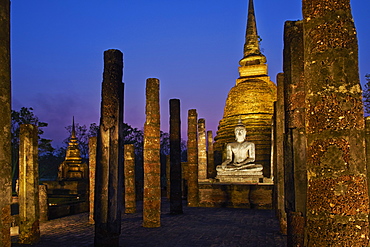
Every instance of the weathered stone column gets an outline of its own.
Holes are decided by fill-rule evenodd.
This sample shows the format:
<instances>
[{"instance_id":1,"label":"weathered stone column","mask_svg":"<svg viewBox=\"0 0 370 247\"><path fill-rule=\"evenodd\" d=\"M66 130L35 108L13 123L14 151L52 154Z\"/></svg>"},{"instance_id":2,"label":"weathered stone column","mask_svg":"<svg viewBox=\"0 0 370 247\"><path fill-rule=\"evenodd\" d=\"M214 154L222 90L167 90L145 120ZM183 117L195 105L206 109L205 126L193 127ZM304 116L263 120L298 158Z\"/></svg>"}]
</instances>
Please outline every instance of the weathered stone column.
<instances>
[{"instance_id":1,"label":"weathered stone column","mask_svg":"<svg viewBox=\"0 0 370 247\"><path fill-rule=\"evenodd\" d=\"M207 131L207 142L208 146L207 159L207 178L215 178L217 174L216 175L216 171L214 161L214 155L213 138L213 134L211 130L209 131Z\"/></svg>"},{"instance_id":2,"label":"weathered stone column","mask_svg":"<svg viewBox=\"0 0 370 247\"><path fill-rule=\"evenodd\" d=\"M274 169L276 172L274 175L275 186L276 200L276 211L280 224L280 230L282 234L287 235L287 221L285 209L284 182L284 143L285 126L284 105L284 74L280 72L277 76L277 101L275 104L274 139Z\"/></svg>"},{"instance_id":3,"label":"weathered stone column","mask_svg":"<svg viewBox=\"0 0 370 247\"><path fill-rule=\"evenodd\" d=\"M170 161L170 214L183 214L182 201L182 180L181 157L181 130L180 107L180 99L170 99Z\"/></svg>"},{"instance_id":4,"label":"weathered stone column","mask_svg":"<svg viewBox=\"0 0 370 247\"><path fill-rule=\"evenodd\" d=\"M197 146L198 148L197 141L197 113L196 109L190 109L188 112L188 130L187 153L187 160L188 158L187 166L188 164L187 172L188 180L187 178L188 192L187 196L188 202L188 206L193 207L197 207L199 203L198 179L198 153Z\"/></svg>"},{"instance_id":5,"label":"weathered stone column","mask_svg":"<svg viewBox=\"0 0 370 247\"><path fill-rule=\"evenodd\" d=\"M39 185L39 211L40 209L39 221L42 222L48 221L48 199L47 190L47 186L42 184L43 185Z\"/></svg>"},{"instance_id":6,"label":"weathered stone column","mask_svg":"<svg viewBox=\"0 0 370 247\"><path fill-rule=\"evenodd\" d=\"M40 237L39 220L39 215L40 211L39 206L39 186L38 163L38 130L37 126L30 124L20 124L19 165L19 217L20 221L19 232L19 242L23 244L33 244L39 241Z\"/></svg>"},{"instance_id":7,"label":"weathered stone column","mask_svg":"<svg viewBox=\"0 0 370 247\"><path fill-rule=\"evenodd\" d=\"M365 134L366 152L366 159L367 173L368 183L369 197L370 195L370 159L370 116L366 116L368 117L365 117ZM369 202L370 204L370 199Z\"/></svg>"},{"instance_id":8,"label":"weathered stone column","mask_svg":"<svg viewBox=\"0 0 370 247\"><path fill-rule=\"evenodd\" d=\"M285 169L286 209L288 224L288 245L295 246L304 245L304 234L307 188L306 153L305 107L304 61L303 32L303 21L288 21L285 23L284 36L284 85L282 90L284 91L285 131L284 149Z\"/></svg>"},{"instance_id":9,"label":"weathered stone column","mask_svg":"<svg viewBox=\"0 0 370 247\"><path fill-rule=\"evenodd\" d=\"M181 162L182 172L182 194L183 198L187 198L188 190L188 163L186 162Z\"/></svg>"},{"instance_id":10,"label":"weathered stone column","mask_svg":"<svg viewBox=\"0 0 370 247\"><path fill-rule=\"evenodd\" d=\"M306 117L308 190L307 190L305 246L369 246L369 202L365 153L364 123L362 97L362 92L359 81L358 66L358 49L356 33L349 0L329 0L323 1L303 0L304 33L304 74L306 90Z\"/></svg>"},{"instance_id":11,"label":"weathered stone column","mask_svg":"<svg viewBox=\"0 0 370 247\"><path fill-rule=\"evenodd\" d=\"M151 228L154 227L160 227L161 202L160 167L160 116L159 93L159 80L155 78L149 78L146 82L146 121L144 127L144 188L143 211L143 226Z\"/></svg>"},{"instance_id":12,"label":"weathered stone column","mask_svg":"<svg viewBox=\"0 0 370 247\"><path fill-rule=\"evenodd\" d=\"M96 157L97 141L97 137L90 137L89 140L89 221L90 225L95 223L94 218L94 209L95 189L95 183L96 177L95 179L96 171Z\"/></svg>"},{"instance_id":13,"label":"weathered stone column","mask_svg":"<svg viewBox=\"0 0 370 247\"><path fill-rule=\"evenodd\" d=\"M170 197L170 185L171 187L170 180L170 155L166 155L166 196L169 201Z\"/></svg>"},{"instance_id":14,"label":"weathered stone column","mask_svg":"<svg viewBox=\"0 0 370 247\"><path fill-rule=\"evenodd\" d=\"M11 125L11 80L10 57L10 0L0 0L0 77L0 127L1 131L0 140L0 213L0 247L11 246L10 231L10 219L11 211L10 213L11 195L12 191L11 186L12 181L11 180L11 131L10 133Z\"/></svg>"},{"instance_id":15,"label":"weathered stone column","mask_svg":"<svg viewBox=\"0 0 370 247\"><path fill-rule=\"evenodd\" d=\"M205 119L202 118L198 120L198 179L199 181L203 181L207 179L207 151L206 141L207 143L206 134L205 123Z\"/></svg>"},{"instance_id":16,"label":"weathered stone column","mask_svg":"<svg viewBox=\"0 0 370 247\"><path fill-rule=\"evenodd\" d=\"M124 168L125 190L125 213L135 213L136 211L136 200L135 179L135 149L134 144L127 144L125 145L124 146Z\"/></svg>"},{"instance_id":17,"label":"weathered stone column","mask_svg":"<svg viewBox=\"0 0 370 247\"><path fill-rule=\"evenodd\" d=\"M122 82L123 64L123 54L118 50L111 49L104 52L104 68L102 88L102 96L100 126L97 141L95 196L94 218L95 222L95 246L119 246L119 238L121 226L121 214L123 203L123 148L122 141L123 107L123 94L124 86Z\"/></svg>"}]
</instances>

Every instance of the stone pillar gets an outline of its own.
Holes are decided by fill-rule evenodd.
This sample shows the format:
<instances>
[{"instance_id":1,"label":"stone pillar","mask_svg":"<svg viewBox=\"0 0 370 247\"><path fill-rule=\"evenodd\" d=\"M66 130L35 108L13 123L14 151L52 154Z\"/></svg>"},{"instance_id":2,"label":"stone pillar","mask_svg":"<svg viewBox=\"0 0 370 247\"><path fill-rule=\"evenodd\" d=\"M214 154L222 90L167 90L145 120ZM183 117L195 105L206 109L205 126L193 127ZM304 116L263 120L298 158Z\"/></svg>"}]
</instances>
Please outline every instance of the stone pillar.
<instances>
[{"instance_id":1,"label":"stone pillar","mask_svg":"<svg viewBox=\"0 0 370 247\"><path fill-rule=\"evenodd\" d=\"M182 172L182 194L183 198L187 198L188 188L188 163L186 162L181 162Z\"/></svg>"},{"instance_id":2,"label":"stone pillar","mask_svg":"<svg viewBox=\"0 0 370 247\"><path fill-rule=\"evenodd\" d=\"M170 99L170 193L170 214L183 214L182 201L182 180L181 157L181 130L180 107L180 99Z\"/></svg>"},{"instance_id":3,"label":"stone pillar","mask_svg":"<svg viewBox=\"0 0 370 247\"><path fill-rule=\"evenodd\" d=\"M97 139L96 168L94 217L95 223L95 246L119 246L119 238L121 226L121 214L123 203L123 147L122 142L123 106L123 96L124 84L122 83L123 63L123 54L118 50L111 49L104 52L104 68L102 88L101 114L99 131Z\"/></svg>"},{"instance_id":4,"label":"stone pillar","mask_svg":"<svg viewBox=\"0 0 370 247\"><path fill-rule=\"evenodd\" d=\"M190 109L188 112L188 130L187 153L187 160L188 158L187 166L188 164L187 172L188 180L187 178L188 192L187 196L188 202L188 206L193 207L197 207L199 203L198 177L198 153L197 146L198 148L197 141L197 113L196 109Z\"/></svg>"},{"instance_id":5,"label":"stone pillar","mask_svg":"<svg viewBox=\"0 0 370 247\"><path fill-rule=\"evenodd\" d=\"M19 217L20 222L19 231L19 242L23 244L33 244L39 241L40 237L39 220L40 211L39 206L39 187L38 164L38 130L37 126L30 124L23 124L20 126L19 161Z\"/></svg>"},{"instance_id":6,"label":"stone pillar","mask_svg":"<svg viewBox=\"0 0 370 247\"><path fill-rule=\"evenodd\" d=\"M308 187L307 191L305 245L310 246L369 246L369 201L365 149L363 106L362 101L362 92L359 81L358 66L358 49L356 32L350 6L350 1L327 0L323 1L303 0L304 34L304 76L306 91L306 114L305 119L307 143L307 161Z\"/></svg>"},{"instance_id":7,"label":"stone pillar","mask_svg":"<svg viewBox=\"0 0 370 247\"><path fill-rule=\"evenodd\" d=\"M48 221L48 199L47 190L47 186L42 184L43 185L39 185L39 208L40 210L39 221L42 222Z\"/></svg>"},{"instance_id":8,"label":"stone pillar","mask_svg":"<svg viewBox=\"0 0 370 247\"><path fill-rule=\"evenodd\" d=\"M273 136L274 144L274 169L276 172L274 175L275 186L276 200L276 211L280 224L280 229L282 234L287 235L287 221L285 209L284 182L285 184L284 177L284 136L285 132L284 130L285 126L284 105L284 74L280 72L277 76L277 102L275 103L274 130L274 138Z\"/></svg>"},{"instance_id":9,"label":"stone pillar","mask_svg":"<svg viewBox=\"0 0 370 247\"><path fill-rule=\"evenodd\" d=\"M285 131L284 149L285 167L285 176L286 182L285 186L286 192L286 209L288 224L288 241L289 245L296 246L304 244L304 227L306 206L307 186L306 157L306 146L305 113L305 95L304 72L303 21L288 21L285 23L284 36L284 85L282 90L284 91Z\"/></svg>"},{"instance_id":10,"label":"stone pillar","mask_svg":"<svg viewBox=\"0 0 370 247\"><path fill-rule=\"evenodd\" d=\"M94 218L94 205L95 191L95 187L96 161L96 157L97 141L97 137L90 137L89 140L89 221L90 225L95 223Z\"/></svg>"},{"instance_id":11,"label":"stone pillar","mask_svg":"<svg viewBox=\"0 0 370 247\"><path fill-rule=\"evenodd\" d=\"M11 87L10 51L10 0L0 0L0 77L0 127L1 131L0 140L0 213L0 247L11 246L10 231L10 226L11 214L10 207L12 194L11 183L11 172L12 168L11 163Z\"/></svg>"},{"instance_id":12,"label":"stone pillar","mask_svg":"<svg viewBox=\"0 0 370 247\"><path fill-rule=\"evenodd\" d=\"M161 201L160 167L160 116L159 93L159 80L155 78L149 78L146 82L146 121L144 127L144 188L143 211L143 226L149 228L160 227Z\"/></svg>"},{"instance_id":13,"label":"stone pillar","mask_svg":"<svg viewBox=\"0 0 370 247\"><path fill-rule=\"evenodd\" d=\"M205 121L206 120L202 118L198 120L198 179L199 181L203 181L207 179L207 154L206 149L207 151L206 144L206 140L207 142L206 136Z\"/></svg>"},{"instance_id":14,"label":"stone pillar","mask_svg":"<svg viewBox=\"0 0 370 247\"><path fill-rule=\"evenodd\" d=\"M135 180L135 151L134 144L127 144L125 145L124 146L124 169L125 191L125 213L135 213L136 211L136 201Z\"/></svg>"},{"instance_id":15,"label":"stone pillar","mask_svg":"<svg viewBox=\"0 0 370 247\"><path fill-rule=\"evenodd\" d=\"M365 117L365 133L366 151L366 156L367 174L368 181L369 197L370 195L370 159L370 116L366 116L368 117ZM370 204L370 199L369 202Z\"/></svg>"},{"instance_id":16,"label":"stone pillar","mask_svg":"<svg viewBox=\"0 0 370 247\"><path fill-rule=\"evenodd\" d=\"M166 155L166 196L169 201L170 199L170 185L171 187L170 178L170 155Z\"/></svg>"},{"instance_id":17,"label":"stone pillar","mask_svg":"<svg viewBox=\"0 0 370 247\"><path fill-rule=\"evenodd\" d=\"M213 138L213 134L211 130L209 131L207 131L207 141L208 145L207 160L207 178L215 178L217 174L216 175L216 171L214 161L214 155Z\"/></svg>"}]
</instances>

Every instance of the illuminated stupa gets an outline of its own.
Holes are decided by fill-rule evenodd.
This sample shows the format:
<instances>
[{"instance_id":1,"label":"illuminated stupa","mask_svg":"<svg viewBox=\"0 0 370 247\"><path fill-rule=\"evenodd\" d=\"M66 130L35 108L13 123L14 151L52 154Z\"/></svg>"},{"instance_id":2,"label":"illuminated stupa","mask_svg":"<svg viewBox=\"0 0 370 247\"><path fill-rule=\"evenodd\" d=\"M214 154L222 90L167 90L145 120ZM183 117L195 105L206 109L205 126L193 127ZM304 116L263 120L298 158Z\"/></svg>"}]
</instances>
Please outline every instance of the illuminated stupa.
<instances>
[{"instance_id":1,"label":"illuminated stupa","mask_svg":"<svg viewBox=\"0 0 370 247\"><path fill-rule=\"evenodd\" d=\"M240 60L239 77L236 81L236 84L230 91L225 105L223 118L219 123L217 134L215 138L215 151L222 153L226 143L234 142L235 138L234 129L240 118L247 129L247 140L256 144L256 163L264 165L264 177L270 177L271 143L271 121L273 113L273 105L276 100L276 85L271 81L267 71L266 57L261 53L259 43L259 37L257 31L254 9L253 0L249 0L248 16L244 49L244 57Z\"/></svg>"},{"instance_id":2,"label":"illuminated stupa","mask_svg":"<svg viewBox=\"0 0 370 247\"><path fill-rule=\"evenodd\" d=\"M87 173L87 165L84 163L82 163L82 159L80 155L80 151L78 146L78 142L76 136L74 120L74 117L73 120L71 135L70 139L69 144L66 151L66 156L64 162L59 166L58 179L59 180L74 180L87 179L88 174Z\"/></svg>"}]
</instances>

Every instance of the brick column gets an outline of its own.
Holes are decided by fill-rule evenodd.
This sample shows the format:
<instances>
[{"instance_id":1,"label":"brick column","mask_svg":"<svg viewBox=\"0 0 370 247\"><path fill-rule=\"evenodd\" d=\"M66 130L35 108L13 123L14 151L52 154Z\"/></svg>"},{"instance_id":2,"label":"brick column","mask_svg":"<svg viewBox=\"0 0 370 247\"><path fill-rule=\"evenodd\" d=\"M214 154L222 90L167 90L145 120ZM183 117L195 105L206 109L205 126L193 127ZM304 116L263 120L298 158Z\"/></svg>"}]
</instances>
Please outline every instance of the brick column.
<instances>
[{"instance_id":1,"label":"brick column","mask_svg":"<svg viewBox=\"0 0 370 247\"><path fill-rule=\"evenodd\" d=\"M123 54L118 50L111 49L104 52L104 68L102 88L102 96L100 126L97 141L96 176L95 189L95 205L94 209L95 231L95 246L119 246L119 238L121 226L121 214L123 203L123 148L122 141L123 107L123 92L124 86L122 82L123 64Z\"/></svg>"},{"instance_id":2,"label":"brick column","mask_svg":"<svg viewBox=\"0 0 370 247\"><path fill-rule=\"evenodd\" d=\"M197 146L198 148L197 141L197 113L196 109L190 109L188 112L188 130L187 153L187 160L188 158L187 166L188 164L187 173L188 192L187 196L188 202L188 206L193 207L197 207L199 203L198 179L198 153Z\"/></svg>"},{"instance_id":3,"label":"brick column","mask_svg":"<svg viewBox=\"0 0 370 247\"><path fill-rule=\"evenodd\" d=\"M208 145L207 160L207 178L215 178L217 174L214 162L214 157L213 138L213 132L211 131L207 131L207 141Z\"/></svg>"},{"instance_id":4,"label":"brick column","mask_svg":"<svg viewBox=\"0 0 370 247\"><path fill-rule=\"evenodd\" d=\"M97 141L97 137L90 137L89 140L89 221L90 225L95 223L94 218L94 214L95 184L96 164L96 155Z\"/></svg>"},{"instance_id":5,"label":"brick column","mask_svg":"<svg viewBox=\"0 0 370 247\"><path fill-rule=\"evenodd\" d=\"M207 179L207 158L206 143L207 139L206 138L205 119L202 118L198 120L198 179L199 181L203 181Z\"/></svg>"},{"instance_id":6,"label":"brick column","mask_svg":"<svg viewBox=\"0 0 370 247\"><path fill-rule=\"evenodd\" d=\"M170 178L170 155L166 155L166 196L169 201L170 199L170 185L171 187Z\"/></svg>"},{"instance_id":7,"label":"brick column","mask_svg":"<svg viewBox=\"0 0 370 247\"><path fill-rule=\"evenodd\" d=\"M30 124L23 124L20 126L19 163L19 217L20 221L19 232L19 242L23 244L33 244L39 241L40 237L39 220L40 215L39 202L39 187L38 164L38 130L37 126Z\"/></svg>"},{"instance_id":8,"label":"brick column","mask_svg":"<svg viewBox=\"0 0 370 247\"><path fill-rule=\"evenodd\" d=\"M159 80L155 78L149 78L146 82L146 121L144 127L144 189L143 212L143 226L149 228L160 227L161 201L160 166L160 117L159 94Z\"/></svg>"},{"instance_id":9,"label":"brick column","mask_svg":"<svg viewBox=\"0 0 370 247\"><path fill-rule=\"evenodd\" d=\"M350 1L327 0L323 1L303 0L304 34L304 76L306 91L306 112L305 119L307 142L307 172L308 182L306 212L305 246L369 246L369 202L366 165L362 92L359 81L358 66L358 49L356 31L351 12Z\"/></svg>"},{"instance_id":10,"label":"brick column","mask_svg":"<svg viewBox=\"0 0 370 247\"><path fill-rule=\"evenodd\" d=\"M284 74L280 72L277 76L277 101L275 104L274 127L274 169L275 172L274 177L275 185L276 207L276 211L280 224L280 229L283 235L287 235L287 221L285 209L285 194L284 165L284 138L285 130L284 132L285 125L284 102Z\"/></svg>"},{"instance_id":11,"label":"brick column","mask_svg":"<svg viewBox=\"0 0 370 247\"><path fill-rule=\"evenodd\" d=\"M282 90L284 91L285 115L284 121L285 125L284 155L285 161L285 177L286 181L285 188L287 192L286 197L286 209L288 224L288 244L296 246L304 244L304 234L307 188L306 153L305 107L304 61L303 30L303 21L288 21L285 23L284 36L284 85Z\"/></svg>"},{"instance_id":12,"label":"brick column","mask_svg":"<svg viewBox=\"0 0 370 247\"><path fill-rule=\"evenodd\" d=\"M181 130L180 107L180 99L170 99L170 161L170 214L183 214L182 203L182 180L181 157Z\"/></svg>"},{"instance_id":13,"label":"brick column","mask_svg":"<svg viewBox=\"0 0 370 247\"><path fill-rule=\"evenodd\" d=\"M0 211L0 247L6 247L11 246L10 231L10 207L12 194L11 183L11 172L12 168L11 161L11 131L10 133L11 125L11 80L10 57L10 0L0 0L0 77L0 127L1 131L0 138Z\"/></svg>"},{"instance_id":14,"label":"brick column","mask_svg":"<svg viewBox=\"0 0 370 247\"><path fill-rule=\"evenodd\" d=\"M135 149L134 144L127 144L125 145L124 146L124 168L125 190L125 213L135 213L136 211L136 201L135 180Z\"/></svg>"},{"instance_id":15,"label":"brick column","mask_svg":"<svg viewBox=\"0 0 370 247\"><path fill-rule=\"evenodd\" d=\"M42 222L48 221L48 199L47 190L47 186L42 184L43 185L39 185L39 204L40 214L39 221Z\"/></svg>"},{"instance_id":16,"label":"brick column","mask_svg":"<svg viewBox=\"0 0 370 247\"><path fill-rule=\"evenodd\" d=\"M367 175L368 181L369 195L370 193L370 157L370 116L366 116L368 117L365 117L365 133L366 151L366 157ZM370 204L370 199L369 202Z\"/></svg>"}]
</instances>

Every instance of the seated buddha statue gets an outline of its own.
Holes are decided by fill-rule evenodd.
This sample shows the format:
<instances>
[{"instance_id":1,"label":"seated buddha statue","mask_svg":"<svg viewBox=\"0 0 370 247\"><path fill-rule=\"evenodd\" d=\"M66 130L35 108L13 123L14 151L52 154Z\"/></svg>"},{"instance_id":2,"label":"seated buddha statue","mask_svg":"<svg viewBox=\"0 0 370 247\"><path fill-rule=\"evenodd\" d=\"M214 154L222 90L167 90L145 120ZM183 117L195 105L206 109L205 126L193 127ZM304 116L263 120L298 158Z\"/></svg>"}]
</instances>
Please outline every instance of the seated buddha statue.
<instances>
[{"instance_id":1,"label":"seated buddha statue","mask_svg":"<svg viewBox=\"0 0 370 247\"><path fill-rule=\"evenodd\" d=\"M235 129L236 142L228 143L226 146L226 160L220 165L216 167L216 171L262 171L263 168L262 165L254 164L255 160L255 147L254 143L246 141L246 130L245 126L241 123L240 119L239 122Z\"/></svg>"}]
</instances>

